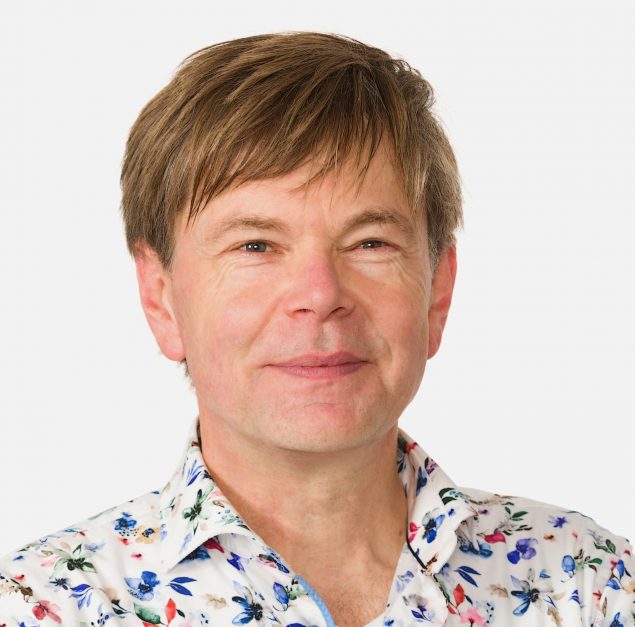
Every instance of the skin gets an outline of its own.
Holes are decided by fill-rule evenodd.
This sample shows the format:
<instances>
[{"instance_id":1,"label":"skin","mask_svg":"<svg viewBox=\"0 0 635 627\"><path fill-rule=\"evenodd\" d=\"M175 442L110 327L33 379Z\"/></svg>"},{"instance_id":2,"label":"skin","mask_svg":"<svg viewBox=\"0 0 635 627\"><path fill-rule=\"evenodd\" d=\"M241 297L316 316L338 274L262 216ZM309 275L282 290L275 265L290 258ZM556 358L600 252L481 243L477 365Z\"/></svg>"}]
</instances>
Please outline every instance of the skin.
<instances>
[{"instance_id":1,"label":"skin","mask_svg":"<svg viewBox=\"0 0 635 627\"><path fill-rule=\"evenodd\" d=\"M340 229L347 218L371 207L383 207L411 221L400 177L392 166L390 150L383 143L360 187L354 170L348 163L337 178L332 172L306 189L298 189L309 175L310 163L283 177L246 183L212 199L195 221L187 225L185 211L176 216L173 271L167 272L147 244L139 245L135 257L142 307L162 353L175 362L186 357L198 401L203 457L213 477L251 528L316 588L344 624L353 609L338 606L344 581L362 581L369 600L364 609L355 610L358 619L371 619L383 609L405 537L407 506L395 465L398 419L420 386L427 360L437 352L448 313L456 274L456 252L452 246L443 252L434 276L430 268L425 220L414 226L411 238L393 224L367 224L345 234ZM328 353L348 349L366 361L356 372L323 380L294 377L270 365L307 353ZM282 220L289 226L286 234L254 227L218 235L218 223L241 212Z\"/></svg>"}]
</instances>

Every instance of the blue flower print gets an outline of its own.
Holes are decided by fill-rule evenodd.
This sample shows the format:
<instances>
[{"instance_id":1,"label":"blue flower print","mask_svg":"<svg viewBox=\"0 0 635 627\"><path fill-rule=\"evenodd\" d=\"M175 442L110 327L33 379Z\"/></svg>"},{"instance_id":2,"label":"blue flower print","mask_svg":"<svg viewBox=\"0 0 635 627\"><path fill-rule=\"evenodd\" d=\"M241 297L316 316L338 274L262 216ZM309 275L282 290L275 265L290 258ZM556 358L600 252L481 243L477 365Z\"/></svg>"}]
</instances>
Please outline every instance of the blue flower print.
<instances>
[{"instance_id":1,"label":"blue flower print","mask_svg":"<svg viewBox=\"0 0 635 627\"><path fill-rule=\"evenodd\" d=\"M618 590L623 587L621 583L621 579L623 578L625 573L630 577L630 573L625 569L624 561L620 559L616 563L613 571L610 578L606 585L615 590Z\"/></svg>"},{"instance_id":2,"label":"blue flower print","mask_svg":"<svg viewBox=\"0 0 635 627\"><path fill-rule=\"evenodd\" d=\"M141 574L141 578L123 578L128 586L129 593L140 600L145 601L152 600L154 597L154 590L160 583L155 572L150 571L143 571Z\"/></svg>"},{"instance_id":3,"label":"blue flower print","mask_svg":"<svg viewBox=\"0 0 635 627\"><path fill-rule=\"evenodd\" d=\"M406 572L397 576L396 585L397 592L401 593L414 577L413 571L407 570Z\"/></svg>"},{"instance_id":4,"label":"blue flower print","mask_svg":"<svg viewBox=\"0 0 635 627\"><path fill-rule=\"evenodd\" d=\"M570 555L564 555L562 561L562 568L565 573L570 577L574 576L575 570L575 562L574 558Z\"/></svg>"},{"instance_id":5,"label":"blue flower print","mask_svg":"<svg viewBox=\"0 0 635 627\"><path fill-rule=\"evenodd\" d=\"M459 536L459 548L461 552L476 555L481 557L486 558L490 557L493 553L492 549L491 549L489 544L478 541L479 549L477 550L475 549L472 543L466 540Z\"/></svg>"},{"instance_id":6,"label":"blue flower print","mask_svg":"<svg viewBox=\"0 0 635 627\"><path fill-rule=\"evenodd\" d=\"M419 494L421 490L427 483L427 474L424 475L423 468L419 467L417 472L416 491L416 495L420 495Z\"/></svg>"},{"instance_id":7,"label":"blue flower print","mask_svg":"<svg viewBox=\"0 0 635 627\"><path fill-rule=\"evenodd\" d=\"M514 609L512 613L516 616L523 616L531 604L540 605L545 602L557 609L553 600L550 595L553 590L551 586L540 583L534 582L534 570L530 569L525 580L520 580L512 575L511 578L514 585L519 589L511 591L511 595L521 600L521 604Z\"/></svg>"},{"instance_id":8,"label":"blue flower print","mask_svg":"<svg viewBox=\"0 0 635 627\"><path fill-rule=\"evenodd\" d=\"M536 550L532 547L539 542L534 538L525 538L517 541L515 550L508 552L507 556L509 561L514 564L518 563L520 559L528 560L532 558L536 555Z\"/></svg>"},{"instance_id":9,"label":"blue flower print","mask_svg":"<svg viewBox=\"0 0 635 627\"><path fill-rule=\"evenodd\" d=\"M245 572L245 568L243 562L244 558L237 554L232 551L231 553L231 557L226 561L239 571Z\"/></svg>"},{"instance_id":10,"label":"blue flower print","mask_svg":"<svg viewBox=\"0 0 635 627\"><path fill-rule=\"evenodd\" d=\"M122 512L121 517L115 520L115 530L119 531L123 531L128 530L133 528L137 525L137 521L133 518L131 514L127 512Z\"/></svg>"},{"instance_id":11,"label":"blue flower print","mask_svg":"<svg viewBox=\"0 0 635 627\"><path fill-rule=\"evenodd\" d=\"M273 585L273 591L277 601L281 604L283 612L287 610L289 606L289 596L287 590L280 583L276 582Z\"/></svg>"},{"instance_id":12,"label":"blue flower print","mask_svg":"<svg viewBox=\"0 0 635 627\"><path fill-rule=\"evenodd\" d=\"M624 627L625 623L621 621L620 615L621 617L621 612L617 612L614 616L611 623L610 623L609 627Z\"/></svg>"},{"instance_id":13,"label":"blue flower print","mask_svg":"<svg viewBox=\"0 0 635 627\"><path fill-rule=\"evenodd\" d=\"M437 535L438 528L440 527L445 517L444 513L435 518L431 519L426 523L423 538L427 539L428 544L429 543L433 542Z\"/></svg>"},{"instance_id":14,"label":"blue flower print","mask_svg":"<svg viewBox=\"0 0 635 627\"><path fill-rule=\"evenodd\" d=\"M553 515L549 516L548 520L551 525L556 528L562 528L568 521L566 517L564 516L556 516Z\"/></svg>"},{"instance_id":15,"label":"blue flower print","mask_svg":"<svg viewBox=\"0 0 635 627\"><path fill-rule=\"evenodd\" d=\"M427 608L428 601L419 595L412 595L406 600L408 606L415 606L411 610L412 615L417 622L428 622L434 620L435 612Z\"/></svg>"},{"instance_id":16,"label":"blue flower print","mask_svg":"<svg viewBox=\"0 0 635 627\"><path fill-rule=\"evenodd\" d=\"M240 589L243 596L233 596L232 600L243 608L242 612L233 618L232 624L237 625L247 624L253 620L259 621L263 619L263 606L255 600L252 591L246 587L238 585L234 582L235 587Z\"/></svg>"},{"instance_id":17,"label":"blue flower print","mask_svg":"<svg viewBox=\"0 0 635 627\"><path fill-rule=\"evenodd\" d=\"M195 549L183 558L183 562L195 560L205 560L210 559L210 555L206 548L202 545L201 545Z\"/></svg>"},{"instance_id":18,"label":"blue flower print","mask_svg":"<svg viewBox=\"0 0 635 627\"><path fill-rule=\"evenodd\" d=\"M68 578L64 577L57 577L50 580L50 585L55 588L61 588L65 590L69 590L69 585Z\"/></svg>"}]
</instances>

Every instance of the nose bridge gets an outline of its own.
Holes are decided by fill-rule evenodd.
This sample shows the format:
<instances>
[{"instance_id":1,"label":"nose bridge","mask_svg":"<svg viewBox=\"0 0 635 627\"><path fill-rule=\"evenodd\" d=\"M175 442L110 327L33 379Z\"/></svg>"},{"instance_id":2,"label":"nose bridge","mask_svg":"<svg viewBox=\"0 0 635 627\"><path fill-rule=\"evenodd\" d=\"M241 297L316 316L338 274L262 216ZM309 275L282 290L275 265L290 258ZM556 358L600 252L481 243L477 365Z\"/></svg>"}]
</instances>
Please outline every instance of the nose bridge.
<instances>
[{"instance_id":1,"label":"nose bridge","mask_svg":"<svg viewBox=\"0 0 635 627\"><path fill-rule=\"evenodd\" d=\"M302 251L298 251L292 262L288 280L289 287L285 302L285 310L290 316L299 311L312 311L321 319L328 317L333 310L341 308L350 309L350 303L344 283L344 277L332 250L321 241L316 239L312 244L304 246Z\"/></svg>"}]
</instances>

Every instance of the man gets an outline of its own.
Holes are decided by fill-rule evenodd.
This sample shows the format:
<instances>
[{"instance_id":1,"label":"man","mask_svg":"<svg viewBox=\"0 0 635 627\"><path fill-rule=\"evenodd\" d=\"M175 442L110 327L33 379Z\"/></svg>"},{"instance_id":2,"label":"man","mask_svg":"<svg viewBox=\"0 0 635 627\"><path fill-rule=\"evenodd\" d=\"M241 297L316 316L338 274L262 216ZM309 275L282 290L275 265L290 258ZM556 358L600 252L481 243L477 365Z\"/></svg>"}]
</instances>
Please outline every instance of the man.
<instances>
[{"instance_id":1,"label":"man","mask_svg":"<svg viewBox=\"0 0 635 627\"><path fill-rule=\"evenodd\" d=\"M343 37L310 32L249 37L212 46L189 57L169 85L146 106L130 132L122 173L123 211L128 246L135 259L142 306L163 355L185 365L200 407L176 473L164 487L18 549L0 561L0 625L228 625L232 624L327 625L633 625L634 565L631 544L578 513L526 499L459 488L398 425L398 418L417 392L428 360L439 350L456 274L455 233L462 220L460 187L453 151L431 112L432 91L416 70L381 51Z\"/></svg>"}]
</instances>

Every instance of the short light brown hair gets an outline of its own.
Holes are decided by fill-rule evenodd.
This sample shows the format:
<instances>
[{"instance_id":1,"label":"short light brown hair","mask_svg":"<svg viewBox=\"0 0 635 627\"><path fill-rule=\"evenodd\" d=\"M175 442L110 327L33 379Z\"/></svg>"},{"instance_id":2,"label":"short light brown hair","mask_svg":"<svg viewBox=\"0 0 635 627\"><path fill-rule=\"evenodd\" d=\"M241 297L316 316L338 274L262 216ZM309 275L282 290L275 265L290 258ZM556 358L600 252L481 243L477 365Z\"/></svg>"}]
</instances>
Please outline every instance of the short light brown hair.
<instances>
[{"instance_id":1,"label":"short light brown hair","mask_svg":"<svg viewBox=\"0 0 635 627\"><path fill-rule=\"evenodd\" d=\"M432 109L434 92L427 81L404 60L393 58L386 52L341 35L307 32L293 32L252 36L215 44L187 57L169 84L145 106L129 133L121 175L123 215L128 249L132 255L138 240L151 245L166 269L170 269L174 243L173 230L176 214L188 204L191 219L213 197L234 184L287 174L313 155L321 153L325 160L311 180L318 178L351 156L365 155L361 173L365 172L384 131L391 141L413 215L426 218L432 267L442 251L455 242L454 233L463 223L460 184L454 152Z\"/></svg>"},{"instance_id":2,"label":"short light brown hair","mask_svg":"<svg viewBox=\"0 0 635 627\"><path fill-rule=\"evenodd\" d=\"M462 203L460 182L454 153L438 119L431 110L434 101L432 88L417 70L404 61L354 39L340 35L312 32L286 32L246 37L215 44L195 52L184 60L171 81L144 107L129 133L121 175L123 216L128 250L134 256L137 242L144 242L154 249L164 267L170 272L174 247L175 215L188 206L188 224L214 195L243 182L285 175L319 154L321 163L307 184L340 166L350 157L354 157L362 179L383 136L388 138L414 220L426 218L431 266L435 270L441 253L455 242L455 232L462 224Z\"/></svg>"}]
</instances>

